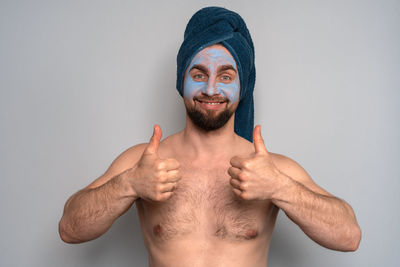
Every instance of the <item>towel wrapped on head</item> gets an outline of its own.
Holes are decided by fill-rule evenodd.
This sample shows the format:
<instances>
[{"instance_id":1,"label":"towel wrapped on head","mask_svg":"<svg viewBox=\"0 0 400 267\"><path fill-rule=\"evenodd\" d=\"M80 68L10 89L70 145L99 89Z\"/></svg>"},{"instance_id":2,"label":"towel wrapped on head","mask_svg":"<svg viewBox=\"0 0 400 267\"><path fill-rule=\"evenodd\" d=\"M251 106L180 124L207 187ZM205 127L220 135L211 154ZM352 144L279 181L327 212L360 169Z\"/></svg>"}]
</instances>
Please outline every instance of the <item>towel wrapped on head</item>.
<instances>
[{"instance_id":1,"label":"towel wrapped on head","mask_svg":"<svg viewBox=\"0 0 400 267\"><path fill-rule=\"evenodd\" d=\"M236 62L238 70L240 82L240 101L235 114L235 132L252 143L252 133L254 125L254 106L253 93L255 81L254 46L249 32L244 21L239 14L221 7L206 7L196 12L188 22L184 35L184 40L179 50L177 57L177 79L176 88L183 97L183 84L185 72L190 63L195 55L203 49L214 44L222 44L231 54Z\"/></svg>"}]
</instances>

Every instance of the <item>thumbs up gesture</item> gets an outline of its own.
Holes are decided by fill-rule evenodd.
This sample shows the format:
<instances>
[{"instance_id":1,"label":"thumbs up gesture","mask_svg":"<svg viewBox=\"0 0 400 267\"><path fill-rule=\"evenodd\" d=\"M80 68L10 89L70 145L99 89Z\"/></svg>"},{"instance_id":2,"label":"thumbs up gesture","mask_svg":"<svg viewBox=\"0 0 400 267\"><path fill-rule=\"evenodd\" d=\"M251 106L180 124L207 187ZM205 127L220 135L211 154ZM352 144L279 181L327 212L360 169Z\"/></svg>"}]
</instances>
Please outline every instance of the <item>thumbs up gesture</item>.
<instances>
[{"instance_id":1,"label":"thumbs up gesture","mask_svg":"<svg viewBox=\"0 0 400 267\"><path fill-rule=\"evenodd\" d=\"M164 201L168 199L172 196L173 192L177 185L177 183L181 178L179 169L180 165L178 161L172 158L166 159L160 159L158 155L158 149L162 135L161 129L159 125L155 125L153 135L150 140L135 168L135 177L132 181L132 185L136 193L137 197L150 201Z\"/></svg>"},{"instance_id":2,"label":"thumbs up gesture","mask_svg":"<svg viewBox=\"0 0 400 267\"><path fill-rule=\"evenodd\" d=\"M254 146L255 152L248 157L241 157L235 156L230 160L231 167L228 168L228 173L231 177L230 183L235 194L244 200L265 200L272 199L273 194L282 186L279 178L281 173L272 161L272 157L266 149L261 133L261 126L257 125L254 129L253 134Z\"/></svg>"}]
</instances>

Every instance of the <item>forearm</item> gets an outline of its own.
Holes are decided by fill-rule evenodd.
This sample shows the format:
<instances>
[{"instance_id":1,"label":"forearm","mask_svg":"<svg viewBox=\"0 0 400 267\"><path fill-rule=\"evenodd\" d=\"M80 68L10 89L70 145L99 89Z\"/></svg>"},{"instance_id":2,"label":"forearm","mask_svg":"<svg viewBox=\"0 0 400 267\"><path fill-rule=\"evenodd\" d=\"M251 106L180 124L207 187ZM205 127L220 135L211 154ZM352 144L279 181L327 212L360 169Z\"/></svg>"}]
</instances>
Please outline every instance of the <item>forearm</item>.
<instances>
[{"instance_id":1,"label":"forearm","mask_svg":"<svg viewBox=\"0 0 400 267\"><path fill-rule=\"evenodd\" d=\"M67 202L64 209L64 213L59 224L59 230L61 238L66 242L71 243L79 243L91 240L97 238L108 230L115 220L129 209L136 199L125 182L124 178L125 172L114 177L104 184L96 188L90 189L83 189L72 196Z\"/></svg>"},{"instance_id":2,"label":"forearm","mask_svg":"<svg viewBox=\"0 0 400 267\"><path fill-rule=\"evenodd\" d=\"M361 233L352 208L346 202L335 197L328 196L319 194L312 191L300 183L283 174L280 178L285 181L284 185L273 198L273 203L284 211L290 219L294 221L311 239L323 246L331 249L345 251L353 251L357 249L361 237Z\"/></svg>"}]
</instances>

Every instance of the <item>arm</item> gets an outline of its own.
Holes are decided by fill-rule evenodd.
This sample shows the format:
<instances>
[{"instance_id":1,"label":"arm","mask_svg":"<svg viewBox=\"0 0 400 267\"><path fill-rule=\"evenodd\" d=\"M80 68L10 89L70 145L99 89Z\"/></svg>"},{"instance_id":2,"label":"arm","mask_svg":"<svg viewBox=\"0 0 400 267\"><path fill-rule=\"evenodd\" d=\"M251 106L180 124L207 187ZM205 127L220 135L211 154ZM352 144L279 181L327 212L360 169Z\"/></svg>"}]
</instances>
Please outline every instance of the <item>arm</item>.
<instances>
[{"instance_id":1,"label":"arm","mask_svg":"<svg viewBox=\"0 0 400 267\"><path fill-rule=\"evenodd\" d=\"M149 144L144 144L133 147L121 154L112 164L105 174L96 180L86 188L76 193L66 202L63 215L59 223L59 231L61 239L68 243L80 243L94 239L105 233L111 226L115 220L128 210L138 198L148 201L165 201L171 197L178 181L180 180L179 163L174 159L160 159L158 156L158 148L162 134L160 126L154 126L154 132Z\"/></svg>"},{"instance_id":2,"label":"arm","mask_svg":"<svg viewBox=\"0 0 400 267\"><path fill-rule=\"evenodd\" d=\"M287 216L294 222L313 240L323 246L331 249L343 251L354 251L358 248L361 237L361 231L357 223L355 215L351 206L344 201L330 194L315 184L303 168L291 159L279 155L275 155L276 166L281 170L275 178L279 183L277 189L271 197L272 202L277 206L284 211Z\"/></svg>"},{"instance_id":3,"label":"arm","mask_svg":"<svg viewBox=\"0 0 400 267\"><path fill-rule=\"evenodd\" d=\"M62 240L69 243L80 243L94 239L105 233L111 226L115 220L127 211L132 205L137 198L129 183L129 177L132 176L134 169L131 165L131 162L136 162L140 156L141 151L143 151L143 146L139 145L128 150L121 154L112 164L105 174L100 177L88 186L71 196L65 204L63 215L59 223L59 232Z\"/></svg>"},{"instance_id":4,"label":"arm","mask_svg":"<svg viewBox=\"0 0 400 267\"><path fill-rule=\"evenodd\" d=\"M234 192L241 198L245 200L258 200L271 201L285 212L291 220L297 224L308 236L321 245L331 249L346 251L355 251L358 247L361 237L361 232L352 209L346 202L335 197L316 185L300 165L286 157L268 152L261 137L260 127L256 126L253 134L255 153L248 158L233 157L228 172L232 178L231 183Z\"/></svg>"}]
</instances>

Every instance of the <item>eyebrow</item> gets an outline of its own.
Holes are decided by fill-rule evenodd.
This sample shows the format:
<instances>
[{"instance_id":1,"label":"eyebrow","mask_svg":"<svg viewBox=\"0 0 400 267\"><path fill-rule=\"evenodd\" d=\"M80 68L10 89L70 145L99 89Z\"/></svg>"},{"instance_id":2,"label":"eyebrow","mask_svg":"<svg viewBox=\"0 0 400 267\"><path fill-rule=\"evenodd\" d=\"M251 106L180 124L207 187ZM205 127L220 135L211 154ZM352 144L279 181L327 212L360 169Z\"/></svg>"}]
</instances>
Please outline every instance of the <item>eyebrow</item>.
<instances>
[{"instance_id":1,"label":"eyebrow","mask_svg":"<svg viewBox=\"0 0 400 267\"><path fill-rule=\"evenodd\" d=\"M198 64L194 64L196 65L193 65L191 69L190 70L190 71L194 69L197 69L203 72L204 73L208 73L208 72L207 68L202 65Z\"/></svg>"},{"instance_id":2,"label":"eyebrow","mask_svg":"<svg viewBox=\"0 0 400 267\"><path fill-rule=\"evenodd\" d=\"M231 65L224 65L220 67L218 72L222 72L228 70L232 70L236 73L237 72L235 68Z\"/></svg>"},{"instance_id":3,"label":"eyebrow","mask_svg":"<svg viewBox=\"0 0 400 267\"><path fill-rule=\"evenodd\" d=\"M232 70L236 73L237 73L236 69L231 65L223 65L219 67L218 71L219 73L227 70ZM190 70L190 71L194 69L197 69L205 73L208 73L208 69L204 66L199 64L194 64L196 65L193 65L191 69Z\"/></svg>"}]
</instances>

